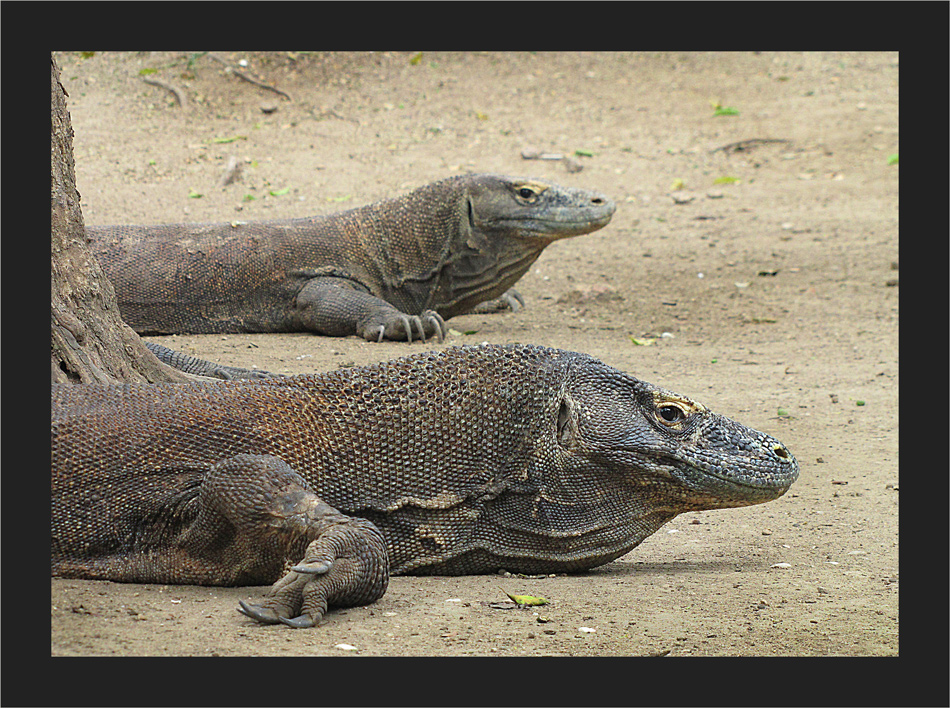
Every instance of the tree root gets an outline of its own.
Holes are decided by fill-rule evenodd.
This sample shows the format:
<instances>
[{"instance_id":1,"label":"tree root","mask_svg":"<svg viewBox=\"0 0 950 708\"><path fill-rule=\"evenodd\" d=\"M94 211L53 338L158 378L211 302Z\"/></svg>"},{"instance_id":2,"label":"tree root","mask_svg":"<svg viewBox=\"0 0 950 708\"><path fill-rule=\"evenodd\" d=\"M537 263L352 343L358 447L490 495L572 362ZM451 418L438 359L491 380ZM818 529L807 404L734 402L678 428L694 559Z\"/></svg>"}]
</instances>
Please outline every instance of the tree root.
<instances>
[{"instance_id":1,"label":"tree root","mask_svg":"<svg viewBox=\"0 0 950 708\"><path fill-rule=\"evenodd\" d=\"M146 77L142 79L145 83L164 89L172 94L176 100L179 106L183 109L187 109L188 106L186 97L183 91L176 86L153 78Z\"/></svg>"},{"instance_id":2,"label":"tree root","mask_svg":"<svg viewBox=\"0 0 950 708\"><path fill-rule=\"evenodd\" d=\"M233 66L223 59L209 52L208 57L216 61L225 67L225 71L234 75L241 79L258 87L275 93L289 100L293 100L291 96L286 92L278 88L269 85L257 78L247 72Z\"/></svg>"},{"instance_id":3,"label":"tree root","mask_svg":"<svg viewBox=\"0 0 950 708\"><path fill-rule=\"evenodd\" d=\"M718 151L729 152L739 152L746 151L755 146L763 144L776 143L788 143L792 141L785 139L761 138L754 138L735 142L721 146L710 151L711 154Z\"/></svg>"}]
</instances>

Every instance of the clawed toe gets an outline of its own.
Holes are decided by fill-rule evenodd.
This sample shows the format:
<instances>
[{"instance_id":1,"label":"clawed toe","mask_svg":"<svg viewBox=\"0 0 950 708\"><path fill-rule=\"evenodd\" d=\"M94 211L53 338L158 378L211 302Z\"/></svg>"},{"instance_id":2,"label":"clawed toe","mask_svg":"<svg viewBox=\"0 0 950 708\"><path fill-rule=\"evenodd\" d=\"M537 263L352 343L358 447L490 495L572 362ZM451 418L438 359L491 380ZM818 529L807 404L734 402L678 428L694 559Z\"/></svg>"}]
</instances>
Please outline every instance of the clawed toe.
<instances>
[{"instance_id":1,"label":"clawed toe","mask_svg":"<svg viewBox=\"0 0 950 708\"><path fill-rule=\"evenodd\" d=\"M314 575L326 573L330 568L332 564L322 561L317 562L302 563L291 568L293 571L304 574Z\"/></svg>"},{"instance_id":2,"label":"clawed toe","mask_svg":"<svg viewBox=\"0 0 950 708\"><path fill-rule=\"evenodd\" d=\"M278 616L276 612L272 609L248 603L243 600L239 600L239 606L238 611L248 617L265 624L276 624L285 620Z\"/></svg>"},{"instance_id":3,"label":"clawed toe","mask_svg":"<svg viewBox=\"0 0 950 708\"><path fill-rule=\"evenodd\" d=\"M510 290L504 294L504 298L512 312L516 312L522 309L525 304L521 295L516 291Z\"/></svg>"},{"instance_id":4,"label":"clawed toe","mask_svg":"<svg viewBox=\"0 0 950 708\"><path fill-rule=\"evenodd\" d=\"M293 628L311 628L317 624L308 616L302 615L294 618L279 618L279 621L283 624Z\"/></svg>"},{"instance_id":5,"label":"clawed toe","mask_svg":"<svg viewBox=\"0 0 950 708\"><path fill-rule=\"evenodd\" d=\"M425 313L426 321L433 325L438 342L443 342L446 334L446 327L443 319L436 311L428 311Z\"/></svg>"},{"instance_id":6,"label":"clawed toe","mask_svg":"<svg viewBox=\"0 0 950 708\"><path fill-rule=\"evenodd\" d=\"M441 343L445 340L448 330L443 319L439 313L433 310L427 310L418 315L409 315L402 313L396 313L386 318L385 323L377 323L360 327L358 333L368 341L373 341L380 343L387 339L407 341L410 345L414 341L425 342L433 336Z\"/></svg>"}]
</instances>

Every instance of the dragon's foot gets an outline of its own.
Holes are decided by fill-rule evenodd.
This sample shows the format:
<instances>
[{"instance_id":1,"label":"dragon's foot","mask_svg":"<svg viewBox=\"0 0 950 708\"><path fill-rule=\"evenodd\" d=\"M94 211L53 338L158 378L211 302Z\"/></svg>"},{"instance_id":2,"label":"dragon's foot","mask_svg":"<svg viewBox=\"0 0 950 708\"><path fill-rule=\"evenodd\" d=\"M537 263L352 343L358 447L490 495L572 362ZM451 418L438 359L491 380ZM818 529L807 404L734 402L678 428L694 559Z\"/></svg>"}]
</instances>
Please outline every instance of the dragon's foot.
<instances>
[{"instance_id":1,"label":"dragon's foot","mask_svg":"<svg viewBox=\"0 0 950 708\"><path fill-rule=\"evenodd\" d=\"M329 607L369 604L383 595L388 585L388 553L382 536L371 523L360 519L353 519L348 522L331 526L309 545L303 559L272 587L263 601L258 604L240 601L239 612L263 624L281 623L294 628L309 628L319 623Z\"/></svg>"},{"instance_id":2,"label":"dragon's foot","mask_svg":"<svg viewBox=\"0 0 950 708\"><path fill-rule=\"evenodd\" d=\"M472 313L479 314L489 314L508 311L512 312L516 312L522 309L525 305L523 298L515 289L510 289L501 296L495 299L482 302L477 305L472 309Z\"/></svg>"},{"instance_id":3,"label":"dragon's foot","mask_svg":"<svg viewBox=\"0 0 950 708\"><path fill-rule=\"evenodd\" d=\"M442 317L436 312L432 310L426 310L420 315L408 315L397 311L381 313L382 315L362 324L360 330L361 336L368 341L381 342L385 340L405 340L411 343L414 338L425 342L427 338L434 336L440 342L444 341L448 329Z\"/></svg>"}]
</instances>

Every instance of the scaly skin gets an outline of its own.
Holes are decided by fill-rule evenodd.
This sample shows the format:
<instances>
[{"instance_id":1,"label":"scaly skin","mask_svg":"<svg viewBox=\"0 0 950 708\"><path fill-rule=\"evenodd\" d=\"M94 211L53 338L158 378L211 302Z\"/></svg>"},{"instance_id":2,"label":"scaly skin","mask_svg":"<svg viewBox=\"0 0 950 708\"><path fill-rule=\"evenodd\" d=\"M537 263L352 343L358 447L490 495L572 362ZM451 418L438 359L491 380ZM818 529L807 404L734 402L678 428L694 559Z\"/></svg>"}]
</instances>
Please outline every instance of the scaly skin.
<instances>
[{"instance_id":1,"label":"scaly skin","mask_svg":"<svg viewBox=\"0 0 950 708\"><path fill-rule=\"evenodd\" d=\"M477 308L518 307L523 300L511 288L550 243L559 239L589 233L605 226L614 214L615 203L599 193L528 179L478 174L459 176L432 183L403 196L327 216L270 221L140 226L87 226L92 248L115 288L122 318L140 334L309 331L332 336L358 335L370 341L445 338L445 320Z\"/></svg>"},{"instance_id":2,"label":"scaly skin","mask_svg":"<svg viewBox=\"0 0 950 708\"><path fill-rule=\"evenodd\" d=\"M583 354L523 345L488 345L429 352L369 367L258 381L205 382L185 385L54 386L52 398L52 574L133 582L228 584L279 583L261 604L242 603L243 612L259 621L312 627L331 606L370 603L383 594L389 573L458 575L506 570L526 573L579 572L622 556L680 512L760 503L780 497L798 477L798 463L779 441L709 411L699 403L640 381Z\"/></svg>"}]
</instances>

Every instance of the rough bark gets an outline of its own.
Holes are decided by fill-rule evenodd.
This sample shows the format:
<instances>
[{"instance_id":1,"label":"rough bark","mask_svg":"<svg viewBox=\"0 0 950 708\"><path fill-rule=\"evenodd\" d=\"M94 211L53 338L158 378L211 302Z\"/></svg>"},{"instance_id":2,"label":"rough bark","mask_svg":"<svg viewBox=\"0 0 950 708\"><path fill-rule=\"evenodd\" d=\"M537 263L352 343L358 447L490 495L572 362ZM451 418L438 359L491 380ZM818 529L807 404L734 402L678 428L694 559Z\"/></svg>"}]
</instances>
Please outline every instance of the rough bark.
<instances>
[{"instance_id":1,"label":"rough bark","mask_svg":"<svg viewBox=\"0 0 950 708\"><path fill-rule=\"evenodd\" d=\"M76 188L72 145L73 133L66 105L66 92L59 80L59 69L51 56L51 365L53 382L181 382L193 379L158 361L120 316L113 287L88 248L78 192Z\"/></svg>"}]
</instances>

